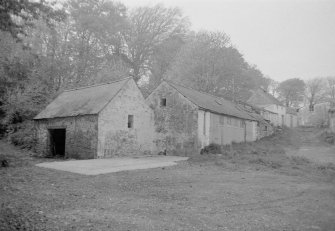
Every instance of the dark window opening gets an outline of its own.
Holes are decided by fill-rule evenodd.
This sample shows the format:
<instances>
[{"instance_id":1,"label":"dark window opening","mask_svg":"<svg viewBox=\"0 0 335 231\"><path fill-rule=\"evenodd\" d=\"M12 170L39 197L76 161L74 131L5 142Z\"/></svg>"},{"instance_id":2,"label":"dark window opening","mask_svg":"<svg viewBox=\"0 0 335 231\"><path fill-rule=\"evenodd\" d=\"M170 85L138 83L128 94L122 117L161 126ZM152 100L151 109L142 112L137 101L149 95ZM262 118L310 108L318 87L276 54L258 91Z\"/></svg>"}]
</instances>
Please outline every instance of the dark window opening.
<instances>
[{"instance_id":1,"label":"dark window opening","mask_svg":"<svg viewBox=\"0 0 335 231\"><path fill-rule=\"evenodd\" d=\"M266 125L264 128L264 131L267 131L268 129Z\"/></svg>"},{"instance_id":2,"label":"dark window opening","mask_svg":"<svg viewBox=\"0 0 335 231\"><path fill-rule=\"evenodd\" d=\"M166 98L161 98L160 106L161 105L163 107L167 106L166 105Z\"/></svg>"},{"instance_id":3,"label":"dark window opening","mask_svg":"<svg viewBox=\"0 0 335 231\"><path fill-rule=\"evenodd\" d=\"M63 157L65 156L66 130L67 129L49 129L50 139L50 147L51 155L54 157Z\"/></svg>"},{"instance_id":4,"label":"dark window opening","mask_svg":"<svg viewBox=\"0 0 335 231\"><path fill-rule=\"evenodd\" d=\"M309 107L309 111L312 112L314 111L314 105L310 105Z\"/></svg>"},{"instance_id":5,"label":"dark window opening","mask_svg":"<svg viewBox=\"0 0 335 231\"><path fill-rule=\"evenodd\" d=\"M134 116L132 115L128 115L128 128L133 128L134 118Z\"/></svg>"}]
</instances>

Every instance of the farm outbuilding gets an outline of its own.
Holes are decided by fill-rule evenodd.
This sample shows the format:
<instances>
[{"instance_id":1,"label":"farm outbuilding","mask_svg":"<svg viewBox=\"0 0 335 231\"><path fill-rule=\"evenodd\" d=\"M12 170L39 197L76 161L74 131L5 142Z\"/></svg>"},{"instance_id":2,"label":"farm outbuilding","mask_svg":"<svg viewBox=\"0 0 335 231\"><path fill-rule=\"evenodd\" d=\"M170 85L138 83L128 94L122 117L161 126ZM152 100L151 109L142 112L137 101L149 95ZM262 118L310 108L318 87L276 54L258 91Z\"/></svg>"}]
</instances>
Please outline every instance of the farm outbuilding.
<instances>
[{"instance_id":1,"label":"farm outbuilding","mask_svg":"<svg viewBox=\"0 0 335 231\"><path fill-rule=\"evenodd\" d=\"M252 96L246 102L250 104L262 108L268 112L268 118L266 119L270 119L271 123L276 126L281 126L285 125L285 122L286 108L280 101L270 94L263 89L260 88L254 91L253 90ZM264 118L266 118L265 115Z\"/></svg>"},{"instance_id":2,"label":"farm outbuilding","mask_svg":"<svg viewBox=\"0 0 335 231\"><path fill-rule=\"evenodd\" d=\"M292 128L294 128L298 126L298 118L296 109L288 107L286 109L285 122L285 126Z\"/></svg>"},{"instance_id":3,"label":"farm outbuilding","mask_svg":"<svg viewBox=\"0 0 335 231\"><path fill-rule=\"evenodd\" d=\"M202 92L167 81L164 81L147 97L146 101L154 111L155 131L155 141L157 149L169 153L176 154L191 155L199 152L204 146L214 143L221 145L231 144L233 142L238 142L253 141L257 139L257 120L253 118L238 108L233 102Z\"/></svg>"},{"instance_id":4,"label":"farm outbuilding","mask_svg":"<svg viewBox=\"0 0 335 231\"><path fill-rule=\"evenodd\" d=\"M63 156L69 158L85 159L96 158L103 158L117 156L128 156L139 155L152 152L154 148L153 139L153 112L146 103L142 94L132 78L128 78L109 83L74 89L64 91L54 100L40 113L34 118L36 126L37 150L41 155L48 156Z\"/></svg>"}]
</instances>

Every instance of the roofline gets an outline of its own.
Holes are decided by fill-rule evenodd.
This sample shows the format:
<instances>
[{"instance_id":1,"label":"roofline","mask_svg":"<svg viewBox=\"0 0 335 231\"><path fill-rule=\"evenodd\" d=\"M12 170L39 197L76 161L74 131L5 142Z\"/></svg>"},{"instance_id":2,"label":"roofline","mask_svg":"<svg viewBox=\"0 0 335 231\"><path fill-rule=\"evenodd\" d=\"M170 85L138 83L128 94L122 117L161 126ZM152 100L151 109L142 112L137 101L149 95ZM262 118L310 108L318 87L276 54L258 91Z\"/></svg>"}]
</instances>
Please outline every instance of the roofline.
<instances>
[{"instance_id":1,"label":"roofline","mask_svg":"<svg viewBox=\"0 0 335 231\"><path fill-rule=\"evenodd\" d=\"M218 115L222 115L236 118L245 120L254 121L259 121L256 119L244 118L232 115L221 113L208 109L203 108L198 106L199 110L207 111ZM247 115L251 117L249 114Z\"/></svg>"},{"instance_id":2,"label":"roofline","mask_svg":"<svg viewBox=\"0 0 335 231\"><path fill-rule=\"evenodd\" d=\"M79 115L67 116L47 117L49 118L36 118L36 117L38 114L33 118L33 120L50 119L56 118L60 118L73 117L77 116L92 115L98 115L110 102L114 99L116 95L118 95L121 90L130 79L134 79L132 77L129 77L107 83L92 85L84 87L76 88L77 89L72 89L64 91L62 92L67 92L71 91L84 89L98 86L110 84L126 80L122 86L120 88L108 102L96 113L88 113ZM59 95L54 99L55 100Z\"/></svg>"},{"instance_id":3,"label":"roofline","mask_svg":"<svg viewBox=\"0 0 335 231\"><path fill-rule=\"evenodd\" d=\"M195 105L200 109L201 107L186 96L182 93L175 87L173 85L174 83L170 81L164 80L162 80L171 86L173 88L180 94L189 101ZM179 85L180 86L184 87L185 86ZM196 89L191 89L194 90ZM178 85L177 83L176 85Z\"/></svg>"},{"instance_id":4,"label":"roofline","mask_svg":"<svg viewBox=\"0 0 335 231\"><path fill-rule=\"evenodd\" d=\"M172 87L187 99L197 106L200 109L205 111L209 111L216 114L229 116L241 119L249 120L253 121L252 119L248 119L243 117L240 117L232 115L221 113L212 110L206 109L201 107L186 96L183 94L177 89L173 86L173 84L192 90L197 91L204 94L208 95L212 97L214 97L218 99L222 99L227 101L230 102L230 101L225 99L208 93L201 91L199 91L189 87L186 87L182 85L171 82L173 81L163 80L164 81ZM232 104L234 104L233 101ZM250 117L248 114L247 115ZM237 110L239 110L238 108ZM244 113L246 113L245 111Z\"/></svg>"},{"instance_id":5,"label":"roofline","mask_svg":"<svg viewBox=\"0 0 335 231\"><path fill-rule=\"evenodd\" d=\"M100 113L88 113L86 114L82 114L67 116L58 116L54 117L42 118L34 118L31 120L45 120L50 119L65 118L70 117L85 116L90 116L94 115L96 116Z\"/></svg>"},{"instance_id":6,"label":"roofline","mask_svg":"<svg viewBox=\"0 0 335 231\"><path fill-rule=\"evenodd\" d=\"M107 107L107 106L120 92L124 87L126 83L129 83L127 82L131 79L134 81L132 77L127 77L129 78L125 78L121 80L119 80L122 81L127 79L128 80L124 82L124 83L114 95L115 96L111 97L111 99L99 110L97 114L98 114ZM118 82L120 81L118 81L114 81L113 83Z\"/></svg>"},{"instance_id":7,"label":"roofline","mask_svg":"<svg viewBox=\"0 0 335 231\"><path fill-rule=\"evenodd\" d=\"M193 104L199 109L199 106L191 100L188 98L177 89L173 86L167 81L165 80L161 80L163 81L159 84L157 86L145 99L146 100L152 95L155 90L163 84L163 82L167 83L168 85L174 89L183 97L188 101Z\"/></svg>"},{"instance_id":8,"label":"roofline","mask_svg":"<svg viewBox=\"0 0 335 231\"><path fill-rule=\"evenodd\" d=\"M86 86L76 88L65 90L62 92L67 92L72 91L84 89L94 87L105 85L106 85L122 81L128 79L132 79L131 75L130 77L126 77L121 79L115 80L110 82L97 84Z\"/></svg>"},{"instance_id":9,"label":"roofline","mask_svg":"<svg viewBox=\"0 0 335 231\"><path fill-rule=\"evenodd\" d=\"M169 80L162 80L168 83L177 85L191 90L197 91L204 94L208 95L212 97L215 97L216 98L225 100L229 101L231 100L228 100L222 97L216 96L206 92L199 90L197 90L193 88L189 87L176 83L173 82Z\"/></svg>"}]
</instances>

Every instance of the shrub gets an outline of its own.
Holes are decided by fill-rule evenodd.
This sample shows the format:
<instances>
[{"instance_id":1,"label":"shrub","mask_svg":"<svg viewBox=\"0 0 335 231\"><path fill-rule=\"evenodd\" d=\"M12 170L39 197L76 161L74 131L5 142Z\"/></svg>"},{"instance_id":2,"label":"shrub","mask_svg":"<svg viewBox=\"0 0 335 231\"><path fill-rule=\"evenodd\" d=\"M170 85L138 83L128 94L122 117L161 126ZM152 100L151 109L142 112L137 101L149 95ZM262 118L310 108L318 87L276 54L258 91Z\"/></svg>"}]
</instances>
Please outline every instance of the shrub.
<instances>
[{"instance_id":1,"label":"shrub","mask_svg":"<svg viewBox=\"0 0 335 231\"><path fill-rule=\"evenodd\" d=\"M299 165L306 165L311 163L311 161L305 157L297 156L292 156L291 158L290 156L290 161L292 164Z\"/></svg>"},{"instance_id":2,"label":"shrub","mask_svg":"<svg viewBox=\"0 0 335 231\"><path fill-rule=\"evenodd\" d=\"M37 142L35 137L34 134L34 128L33 123L29 121L30 122L26 122L18 124L12 127L10 132L8 134L8 139L10 143L25 149L33 150L35 147Z\"/></svg>"},{"instance_id":3,"label":"shrub","mask_svg":"<svg viewBox=\"0 0 335 231\"><path fill-rule=\"evenodd\" d=\"M321 134L321 139L326 142L330 144L334 144L335 142L335 133L326 131Z\"/></svg>"},{"instance_id":4,"label":"shrub","mask_svg":"<svg viewBox=\"0 0 335 231\"><path fill-rule=\"evenodd\" d=\"M209 144L209 145L204 147L201 151L200 154L220 154L222 152L221 147L220 145L213 143Z\"/></svg>"}]
</instances>

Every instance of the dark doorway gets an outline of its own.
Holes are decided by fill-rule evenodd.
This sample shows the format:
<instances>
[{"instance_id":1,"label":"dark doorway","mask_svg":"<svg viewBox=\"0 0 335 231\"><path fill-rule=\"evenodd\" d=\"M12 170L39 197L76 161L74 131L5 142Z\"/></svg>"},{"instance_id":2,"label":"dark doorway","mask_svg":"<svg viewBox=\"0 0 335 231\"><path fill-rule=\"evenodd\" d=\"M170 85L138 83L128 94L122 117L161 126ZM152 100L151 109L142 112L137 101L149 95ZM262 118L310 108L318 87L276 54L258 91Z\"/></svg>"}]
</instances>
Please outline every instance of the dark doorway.
<instances>
[{"instance_id":1,"label":"dark doorway","mask_svg":"<svg viewBox=\"0 0 335 231\"><path fill-rule=\"evenodd\" d=\"M51 154L54 158L56 156L60 157L64 157L65 155L65 147L66 133L66 129L49 129L50 139L50 148Z\"/></svg>"}]
</instances>

